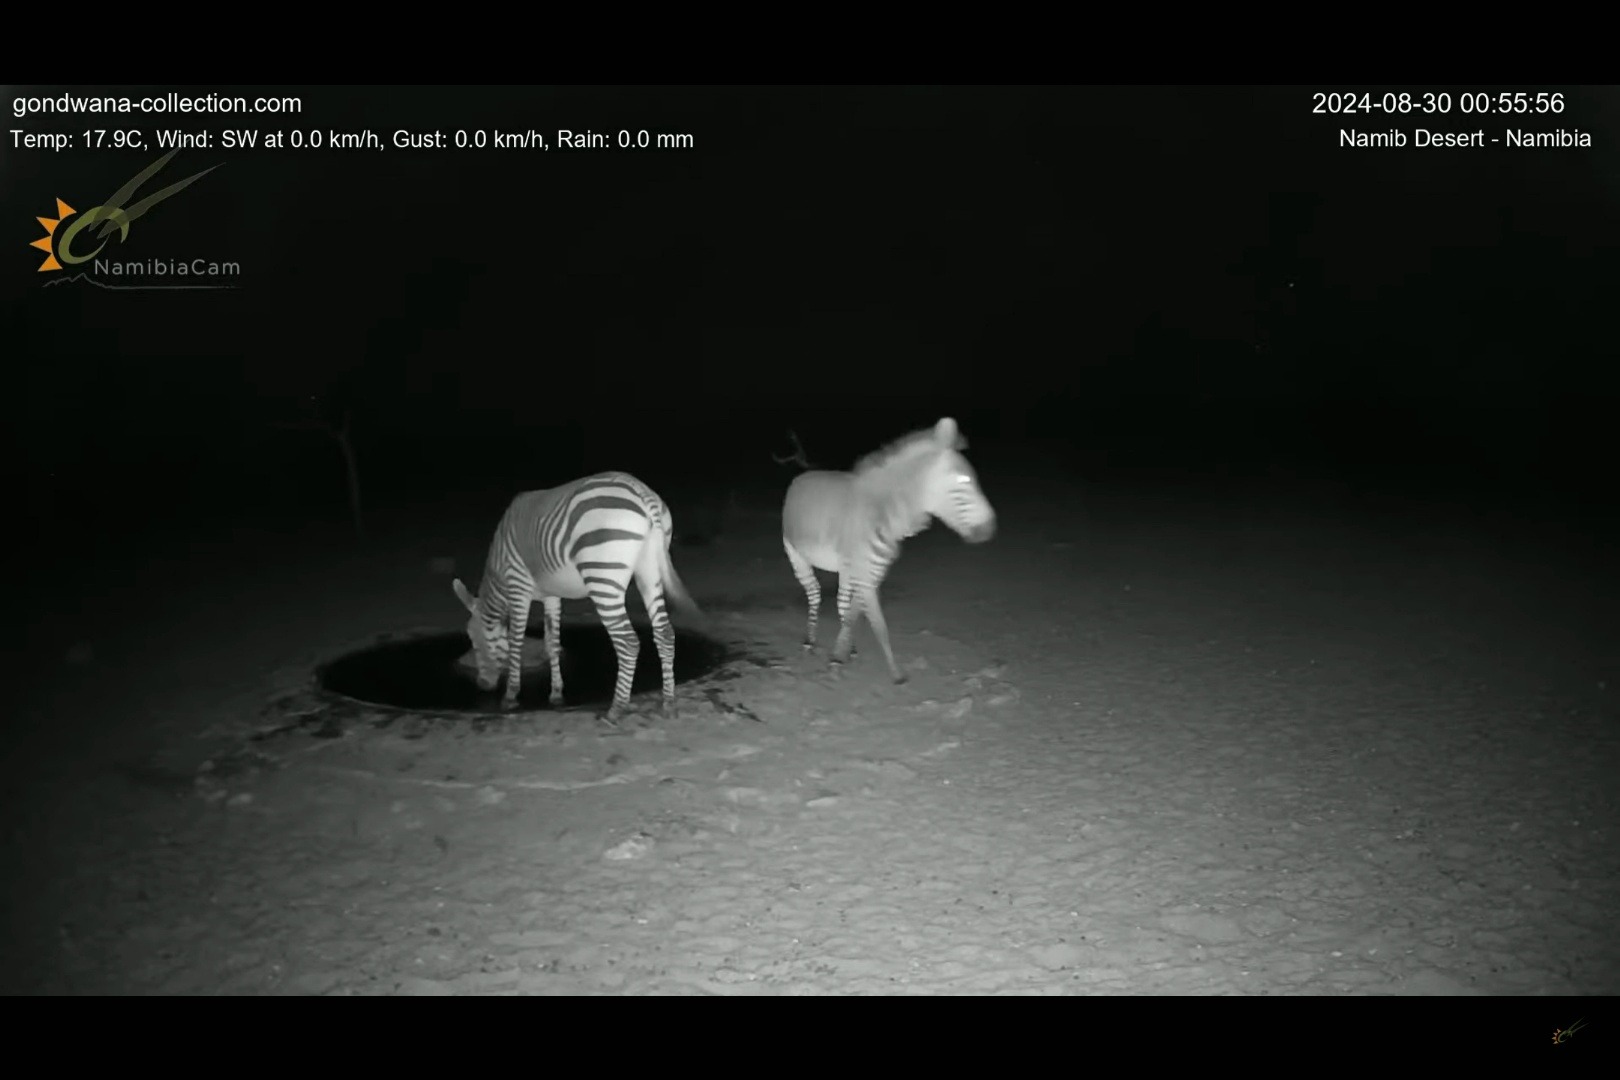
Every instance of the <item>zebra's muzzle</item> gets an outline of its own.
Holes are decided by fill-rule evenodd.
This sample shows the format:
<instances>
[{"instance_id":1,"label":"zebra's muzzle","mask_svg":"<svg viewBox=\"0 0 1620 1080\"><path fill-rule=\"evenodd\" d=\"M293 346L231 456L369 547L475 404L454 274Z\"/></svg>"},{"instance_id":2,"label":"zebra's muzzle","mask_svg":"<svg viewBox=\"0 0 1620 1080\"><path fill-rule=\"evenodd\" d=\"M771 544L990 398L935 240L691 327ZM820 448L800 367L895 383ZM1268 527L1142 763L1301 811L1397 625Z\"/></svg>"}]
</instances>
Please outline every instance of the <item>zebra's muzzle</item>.
<instances>
[{"instance_id":1,"label":"zebra's muzzle","mask_svg":"<svg viewBox=\"0 0 1620 1080\"><path fill-rule=\"evenodd\" d=\"M990 540L996 533L996 523L993 518L982 523L967 527L962 534L966 541L972 543L980 543Z\"/></svg>"},{"instance_id":2,"label":"zebra's muzzle","mask_svg":"<svg viewBox=\"0 0 1620 1080\"><path fill-rule=\"evenodd\" d=\"M479 666L477 655L474 650L469 650L457 659L456 664L465 670L473 674L476 685L483 691L493 690L499 681L499 670L486 671Z\"/></svg>"}]
</instances>

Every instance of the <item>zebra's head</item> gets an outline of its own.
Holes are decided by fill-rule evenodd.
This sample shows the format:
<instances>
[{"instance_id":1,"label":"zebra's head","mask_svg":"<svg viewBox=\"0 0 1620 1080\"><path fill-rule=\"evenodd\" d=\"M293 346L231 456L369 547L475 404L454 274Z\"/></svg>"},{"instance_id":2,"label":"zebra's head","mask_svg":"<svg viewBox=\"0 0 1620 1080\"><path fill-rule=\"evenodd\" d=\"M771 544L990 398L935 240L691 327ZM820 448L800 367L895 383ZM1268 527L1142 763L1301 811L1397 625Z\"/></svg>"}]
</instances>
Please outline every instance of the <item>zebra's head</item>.
<instances>
[{"instance_id":1,"label":"zebra's head","mask_svg":"<svg viewBox=\"0 0 1620 1080\"><path fill-rule=\"evenodd\" d=\"M466 631L472 646L472 659L476 672L476 683L481 690L490 691L495 688L507 663L508 641L499 619L471 593L459 578L452 582L453 591L470 613Z\"/></svg>"},{"instance_id":2,"label":"zebra's head","mask_svg":"<svg viewBox=\"0 0 1620 1080\"><path fill-rule=\"evenodd\" d=\"M939 449L922 476L921 508L940 520L970 543L980 543L992 539L996 530L995 514L980 485L975 471L961 452L968 447L953 418L940 419L933 430L933 438Z\"/></svg>"}]
</instances>

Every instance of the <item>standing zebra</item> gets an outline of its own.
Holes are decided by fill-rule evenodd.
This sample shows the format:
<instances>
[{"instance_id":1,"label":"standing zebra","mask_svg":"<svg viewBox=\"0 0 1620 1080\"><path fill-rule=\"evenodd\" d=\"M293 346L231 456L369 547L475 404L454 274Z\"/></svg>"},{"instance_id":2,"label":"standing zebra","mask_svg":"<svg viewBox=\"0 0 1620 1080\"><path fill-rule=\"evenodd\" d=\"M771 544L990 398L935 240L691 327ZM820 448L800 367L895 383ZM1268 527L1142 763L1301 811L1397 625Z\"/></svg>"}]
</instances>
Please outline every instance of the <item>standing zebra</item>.
<instances>
[{"instance_id":1,"label":"standing zebra","mask_svg":"<svg viewBox=\"0 0 1620 1080\"><path fill-rule=\"evenodd\" d=\"M472 596L458 577L452 589L471 614L466 630L472 643L479 688L493 691L504 667L507 679L502 708L515 708L521 684L523 640L532 601L543 603L551 680L549 700L554 707L563 704L560 627L562 600L590 597L616 649L617 671L614 698L604 718L615 722L628 702L641 642L626 612L626 592L633 575L644 600L661 664L664 715L676 715L673 668L675 636L663 601L666 590L678 603L697 611L668 558L673 528L669 507L648 486L625 472L603 472L553 488L520 493L513 499L498 525L486 560L481 595Z\"/></svg>"},{"instance_id":2,"label":"standing zebra","mask_svg":"<svg viewBox=\"0 0 1620 1080\"><path fill-rule=\"evenodd\" d=\"M989 540L995 532L995 515L977 481L976 473L960 452L967 446L952 418L943 418L931 429L916 431L861 459L852 472L811 470L801 473L788 487L783 509L783 545L795 575L807 594L809 610L805 649L814 649L821 593L813 567L839 575L837 602L842 626L830 659L843 664L853 651L852 634L863 612L872 626L896 684L907 681L894 658L878 595L879 586L898 555L901 541L925 529L936 516L972 544Z\"/></svg>"}]
</instances>

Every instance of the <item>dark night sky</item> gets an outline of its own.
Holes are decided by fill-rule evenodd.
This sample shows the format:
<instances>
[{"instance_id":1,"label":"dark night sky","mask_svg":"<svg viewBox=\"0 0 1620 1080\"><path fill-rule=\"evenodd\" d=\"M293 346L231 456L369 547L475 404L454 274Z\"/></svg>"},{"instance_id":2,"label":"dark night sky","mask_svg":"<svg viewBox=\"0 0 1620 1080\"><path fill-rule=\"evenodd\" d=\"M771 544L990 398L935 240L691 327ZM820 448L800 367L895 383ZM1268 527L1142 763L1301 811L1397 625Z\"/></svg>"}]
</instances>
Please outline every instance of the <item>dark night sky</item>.
<instances>
[{"instance_id":1,"label":"dark night sky","mask_svg":"<svg viewBox=\"0 0 1620 1080\"><path fill-rule=\"evenodd\" d=\"M163 87L4 87L8 109L17 96L170 92L300 96L300 116L15 116L10 126L33 133L138 128L146 149L5 149L0 184L15 243L4 262L9 344L24 394L11 461L36 499L59 508L108 487L181 492L163 506L270 482L295 454L270 421L293 416L311 392L351 404L382 491L458 483L485 466L491 483L548 486L589 467L682 461L707 472L761 465L789 423L811 432L835 464L949 411L982 440L1033 438L1070 447L1083 473L1267 463L1393 476L1420 460L1453 475L1567 481L1609 446L1597 431L1616 406L1617 93L1613 88L1511 87L1564 93L1559 116L1312 116L1312 87L942 88ZM34 222L62 198L82 212L158 157L157 130L213 131L214 146L181 151L142 191L221 165L135 223L118 259L215 257L240 262L239 289L213 292L111 291L80 283L44 288ZM559 128L691 135L690 148L636 151L223 149L221 130L328 131L538 130L552 143ZM1339 149L1339 128L1582 130L1593 142L1584 149Z\"/></svg>"}]
</instances>

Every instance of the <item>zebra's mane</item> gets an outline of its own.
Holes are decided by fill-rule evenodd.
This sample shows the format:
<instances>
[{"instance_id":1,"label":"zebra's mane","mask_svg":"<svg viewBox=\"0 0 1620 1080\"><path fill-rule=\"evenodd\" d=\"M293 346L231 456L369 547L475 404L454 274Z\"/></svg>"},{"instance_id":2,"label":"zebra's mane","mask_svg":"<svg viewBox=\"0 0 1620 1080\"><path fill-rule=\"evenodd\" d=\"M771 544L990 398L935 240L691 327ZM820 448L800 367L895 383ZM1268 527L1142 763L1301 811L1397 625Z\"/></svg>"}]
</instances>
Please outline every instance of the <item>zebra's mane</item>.
<instances>
[{"instance_id":1,"label":"zebra's mane","mask_svg":"<svg viewBox=\"0 0 1620 1080\"><path fill-rule=\"evenodd\" d=\"M924 428L905 435L878 449L863 456L856 464L852 472L859 479L890 470L903 471L909 465L922 464L930 451L940 451L933 428Z\"/></svg>"},{"instance_id":2,"label":"zebra's mane","mask_svg":"<svg viewBox=\"0 0 1620 1080\"><path fill-rule=\"evenodd\" d=\"M926 471L946 449L939 444L931 427L910 433L863 457L856 464L852 476L856 490L863 494L880 530L896 538L912 535L927 523L927 512L920 508L921 480Z\"/></svg>"}]
</instances>

